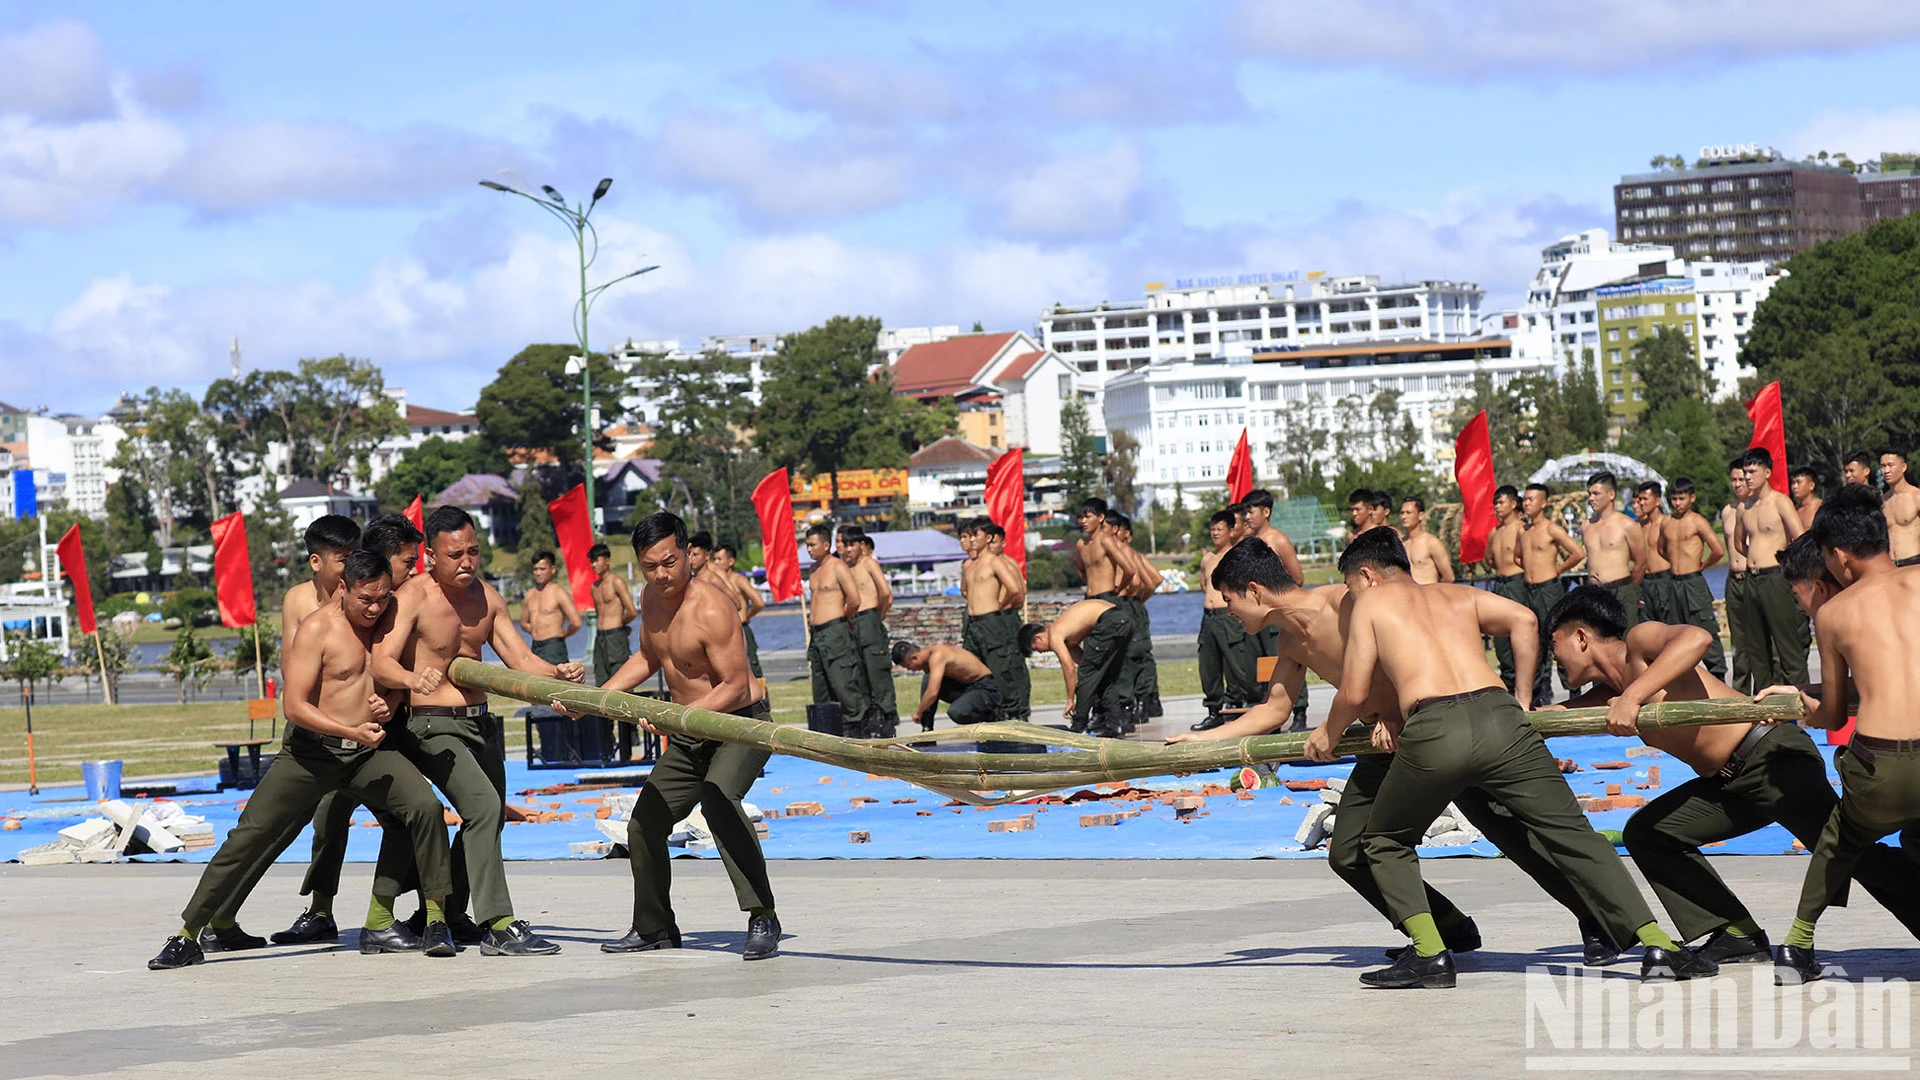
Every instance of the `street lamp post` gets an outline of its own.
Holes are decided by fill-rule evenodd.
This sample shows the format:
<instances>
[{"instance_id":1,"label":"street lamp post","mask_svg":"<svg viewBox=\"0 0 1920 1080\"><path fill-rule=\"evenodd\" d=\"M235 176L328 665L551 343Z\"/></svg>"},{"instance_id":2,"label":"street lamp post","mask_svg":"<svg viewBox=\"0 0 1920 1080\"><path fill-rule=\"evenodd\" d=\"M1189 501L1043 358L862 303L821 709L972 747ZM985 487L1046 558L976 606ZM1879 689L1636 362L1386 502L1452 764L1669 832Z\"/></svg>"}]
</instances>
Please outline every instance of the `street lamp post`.
<instances>
[{"instance_id":1,"label":"street lamp post","mask_svg":"<svg viewBox=\"0 0 1920 1080\"><path fill-rule=\"evenodd\" d=\"M583 486L587 494L590 510L597 511L592 474L594 433L588 318L591 306L607 289L617 283L656 270L657 266L641 267L591 288L587 285L587 273L600 251L597 232L590 220L591 213L610 188L613 179L603 177L586 203L569 205L554 187L542 184L543 197L491 180L478 181L485 188L519 196L547 211L566 226L575 238L578 256L578 280L579 296L574 309L574 328L580 355L569 359L566 369L568 375L579 374L582 379L583 410L581 423L583 448Z\"/></svg>"}]
</instances>

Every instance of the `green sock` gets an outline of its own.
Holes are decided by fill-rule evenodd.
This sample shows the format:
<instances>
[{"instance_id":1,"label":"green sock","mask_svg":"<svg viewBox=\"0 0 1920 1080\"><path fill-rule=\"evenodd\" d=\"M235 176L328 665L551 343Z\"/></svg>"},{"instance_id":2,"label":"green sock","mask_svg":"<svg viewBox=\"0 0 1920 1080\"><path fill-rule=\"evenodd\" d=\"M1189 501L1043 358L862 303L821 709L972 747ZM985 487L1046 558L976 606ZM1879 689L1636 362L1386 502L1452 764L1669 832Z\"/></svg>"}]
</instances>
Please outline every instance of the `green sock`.
<instances>
[{"instance_id":1,"label":"green sock","mask_svg":"<svg viewBox=\"0 0 1920 1080\"><path fill-rule=\"evenodd\" d=\"M234 929L237 925L237 920L230 917L212 919L208 925L216 930Z\"/></svg>"},{"instance_id":2,"label":"green sock","mask_svg":"<svg viewBox=\"0 0 1920 1080\"><path fill-rule=\"evenodd\" d=\"M388 929L395 924L394 910L395 897L372 894L364 928L376 931Z\"/></svg>"},{"instance_id":3,"label":"green sock","mask_svg":"<svg viewBox=\"0 0 1920 1080\"><path fill-rule=\"evenodd\" d=\"M1759 925L1753 920L1749 918L1730 923L1723 929L1728 933L1742 937L1751 937L1761 932Z\"/></svg>"},{"instance_id":4,"label":"green sock","mask_svg":"<svg viewBox=\"0 0 1920 1080\"><path fill-rule=\"evenodd\" d=\"M1656 922L1650 922L1636 929L1636 935L1641 945L1649 947L1659 947L1671 951L1678 950L1679 946Z\"/></svg>"},{"instance_id":5,"label":"green sock","mask_svg":"<svg viewBox=\"0 0 1920 1080\"><path fill-rule=\"evenodd\" d=\"M333 913L333 901L334 897L330 894L321 893L317 891L311 894L311 900L308 914L318 917L319 916L331 917Z\"/></svg>"},{"instance_id":6,"label":"green sock","mask_svg":"<svg viewBox=\"0 0 1920 1080\"><path fill-rule=\"evenodd\" d=\"M774 908L753 908L748 911L750 916L759 916L776 917Z\"/></svg>"},{"instance_id":7,"label":"green sock","mask_svg":"<svg viewBox=\"0 0 1920 1080\"><path fill-rule=\"evenodd\" d=\"M1403 924L1403 929L1411 938L1417 954L1422 958L1434 956L1445 950L1444 943L1431 914L1425 912L1408 917Z\"/></svg>"},{"instance_id":8,"label":"green sock","mask_svg":"<svg viewBox=\"0 0 1920 1080\"><path fill-rule=\"evenodd\" d=\"M197 926L184 926L177 936L183 937L196 942L203 927L198 927Z\"/></svg>"},{"instance_id":9,"label":"green sock","mask_svg":"<svg viewBox=\"0 0 1920 1080\"><path fill-rule=\"evenodd\" d=\"M498 931L504 930L513 924L516 921L513 915L505 915L490 921L487 928Z\"/></svg>"},{"instance_id":10,"label":"green sock","mask_svg":"<svg viewBox=\"0 0 1920 1080\"><path fill-rule=\"evenodd\" d=\"M1784 940L1785 945L1808 949L1813 948L1815 924L1796 918Z\"/></svg>"},{"instance_id":11,"label":"green sock","mask_svg":"<svg viewBox=\"0 0 1920 1080\"><path fill-rule=\"evenodd\" d=\"M426 913L426 922L430 924L435 922L446 923L446 918L442 901L437 899L423 898L423 903Z\"/></svg>"}]
</instances>

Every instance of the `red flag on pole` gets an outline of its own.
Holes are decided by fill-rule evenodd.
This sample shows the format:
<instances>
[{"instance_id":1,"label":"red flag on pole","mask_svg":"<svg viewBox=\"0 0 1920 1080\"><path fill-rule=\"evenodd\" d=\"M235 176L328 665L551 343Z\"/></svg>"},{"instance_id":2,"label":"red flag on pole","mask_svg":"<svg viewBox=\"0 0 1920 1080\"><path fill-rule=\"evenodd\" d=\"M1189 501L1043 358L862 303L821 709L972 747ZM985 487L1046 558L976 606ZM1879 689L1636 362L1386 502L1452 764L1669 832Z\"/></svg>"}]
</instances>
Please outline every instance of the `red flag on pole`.
<instances>
[{"instance_id":1,"label":"red flag on pole","mask_svg":"<svg viewBox=\"0 0 1920 1080\"><path fill-rule=\"evenodd\" d=\"M984 503L990 520L1006 531L1005 553L1013 559L1024 575L1027 563L1025 546L1024 485L1023 448L1016 447L1004 453L988 466L984 495Z\"/></svg>"},{"instance_id":2,"label":"red flag on pole","mask_svg":"<svg viewBox=\"0 0 1920 1080\"><path fill-rule=\"evenodd\" d=\"M789 473L785 467L770 473L755 486L752 499L760 525L767 586L775 603L800 597L802 590L798 551L794 524Z\"/></svg>"},{"instance_id":3,"label":"red flag on pole","mask_svg":"<svg viewBox=\"0 0 1920 1080\"><path fill-rule=\"evenodd\" d=\"M1767 385L1750 401L1746 403L1746 410L1755 427L1748 448L1765 448L1771 455L1774 462L1769 484L1784 495L1789 492L1789 469L1786 458L1783 412L1780 383L1776 381Z\"/></svg>"},{"instance_id":4,"label":"red flag on pole","mask_svg":"<svg viewBox=\"0 0 1920 1080\"><path fill-rule=\"evenodd\" d=\"M588 553L594 542L584 485L576 484L562 495L547 504L562 554L576 605L583 610L593 607L592 587L594 575Z\"/></svg>"},{"instance_id":5,"label":"red flag on pole","mask_svg":"<svg viewBox=\"0 0 1920 1080\"><path fill-rule=\"evenodd\" d=\"M57 544L57 550L62 566L72 583L79 628L86 634L96 633L97 626L90 584L79 527L76 523L66 531Z\"/></svg>"},{"instance_id":6,"label":"red flag on pole","mask_svg":"<svg viewBox=\"0 0 1920 1080\"><path fill-rule=\"evenodd\" d=\"M1475 415L1456 438L1454 469L1463 504L1463 521L1459 556L1463 563L1472 564L1485 558L1488 538L1497 524L1493 503L1496 486L1487 415L1484 410Z\"/></svg>"},{"instance_id":7,"label":"red flag on pole","mask_svg":"<svg viewBox=\"0 0 1920 1080\"><path fill-rule=\"evenodd\" d=\"M211 522L210 529L214 542L214 572L219 614L223 626L234 628L252 625L257 621L254 590L243 514L237 511Z\"/></svg>"},{"instance_id":8,"label":"red flag on pole","mask_svg":"<svg viewBox=\"0 0 1920 1080\"><path fill-rule=\"evenodd\" d=\"M1254 474L1247 431L1243 429L1232 455L1226 476L1227 493L1230 502L1240 502L1250 493L1254 485Z\"/></svg>"},{"instance_id":9,"label":"red flag on pole","mask_svg":"<svg viewBox=\"0 0 1920 1080\"><path fill-rule=\"evenodd\" d=\"M413 500L403 512L403 516L418 530L424 535L424 521L423 496L417 493ZM426 571L425 546L422 545L416 557L414 572L418 575Z\"/></svg>"}]
</instances>

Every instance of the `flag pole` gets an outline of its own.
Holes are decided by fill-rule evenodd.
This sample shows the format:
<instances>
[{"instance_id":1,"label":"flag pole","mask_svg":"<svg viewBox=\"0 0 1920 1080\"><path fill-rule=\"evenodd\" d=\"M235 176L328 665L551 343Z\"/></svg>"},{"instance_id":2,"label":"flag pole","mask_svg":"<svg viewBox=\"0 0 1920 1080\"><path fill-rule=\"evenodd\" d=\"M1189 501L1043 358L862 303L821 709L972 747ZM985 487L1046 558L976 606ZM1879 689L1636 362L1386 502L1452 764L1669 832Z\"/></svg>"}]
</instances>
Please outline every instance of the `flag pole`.
<instances>
[{"instance_id":1,"label":"flag pole","mask_svg":"<svg viewBox=\"0 0 1920 1080\"><path fill-rule=\"evenodd\" d=\"M93 635L96 646L96 654L99 665L100 676L102 680L103 692L107 704L112 705L116 704L116 695L108 677L104 659L104 651L99 632L97 628Z\"/></svg>"},{"instance_id":2,"label":"flag pole","mask_svg":"<svg viewBox=\"0 0 1920 1080\"><path fill-rule=\"evenodd\" d=\"M257 697L265 698L265 691L262 652L262 640L259 625L257 621L253 627L255 634L255 639L253 646L256 664L256 677Z\"/></svg>"},{"instance_id":3,"label":"flag pole","mask_svg":"<svg viewBox=\"0 0 1920 1080\"><path fill-rule=\"evenodd\" d=\"M31 712L32 689L30 683L22 686L22 703L25 711L27 752L29 775L29 795L38 795L36 763Z\"/></svg>"}]
</instances>

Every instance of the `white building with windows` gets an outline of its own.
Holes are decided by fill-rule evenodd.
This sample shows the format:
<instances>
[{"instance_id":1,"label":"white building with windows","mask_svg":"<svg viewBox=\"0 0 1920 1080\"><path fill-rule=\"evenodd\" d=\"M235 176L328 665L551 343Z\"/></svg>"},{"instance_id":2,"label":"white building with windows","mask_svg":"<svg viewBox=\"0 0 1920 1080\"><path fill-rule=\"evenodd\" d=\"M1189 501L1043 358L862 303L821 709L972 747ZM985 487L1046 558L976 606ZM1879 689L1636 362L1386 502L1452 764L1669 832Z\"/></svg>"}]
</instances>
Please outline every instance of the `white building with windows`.
<instances>
[{"instance_id":1,"label":"white building with windows","mask_svg":"<svg viewBox=\"0 0 1920 1080\"><path fill-rule=\"evenodd\" d=\"M399 460L430 438L437 437L447 441L460 441L480 433L477 418L472 412L454 412L410 404L404 387L386 387L385 392L398 406L407 424L406 434L385 439L376 445L369 458L369 478L366 490L379 483Z\"/></svg>"},{"instance_id":2,"label":"white building with windows","mask_svg":"<svg viewBox=\"0 0 1920 1080\"><path fill-rule=\"evenodd\" d=\"M1756 374L1754 368L1740 359L1758 307L1786 272L1777 265L1758 261L1739 263L1697 262L1687 268L1695 286L1698 352L1708 375L1710 386L1715 397L1724 398L1737 394L1740 379Z\"/></svg>"},{"instance_id":3,"label":"white building with windows","mask_svg":"<svg viewBox=\"0 0 1920 1080\"><path fill-rule=\"evenodd\" d=\"M1461 342L1379 341L1311 349L1241 353L1223 359L1168 363L1125 373L1107 383L1108 429L1128 432L1140 443L1137 489L1167 506L1177 481L1188 494L1222 487L1234 446L1244 428L1249 436L1257 476L1271 476L1291 425L1308 424L1333 436L1315 453L1324 471L1335 470L1340 446L1376 436L1371 408L1383 391L1398 395L1388 425L1411 420L1420 456L1444 472L1452 458L1461 400L1471 397L1476 377L1484 372L1497 388L1519 375L1546 370L1551 361L1517 355L1510 339L1496 338Z\"/></svg>"},{"instance_id":4,"label":"white building with windows","mask_svg":"<svg viewBox=\"0 0 1920 1080\"><path fill-rule=\"evenodd\" d=\"M1663 274L1671 271L1676 255L1670 246L1654 244L1624 244L1611 241L1605 229L1590 229L1563 237L1542 249L1541 262L1531 282L1525 305L1517 312L1496 313L1489 318L1501 318L1502 325L1485 329L1513 339L1516 353L1529 357L1549 356L1557 369L1578 365L1585 351L1592 351L1597 365L1601 357L1602 338L1596 301L1596 289L1647 274Z\"/></svg>"},{"instance_id":5,"label":"white building with windows","mask_svg":"<svg viewBox=\"0 0 1920 1080\"><path fill-rule=\"evenodd\" d=\"M1473 283L1433 280L1384 285L1376 274L1334 277L1293 274L1246 274L1149 285L1146 299L1088 305L1057 305L1042 312L1036 325L1043 345L1062 355L1079 373L1081 387L1101 395L1108 383L1127 372L1158 364L1220 360L1238 349L1266 350L1319 348L1374 341L1460 341L1478 335L1483 290Z\"/></svg>"}]
</instances>

